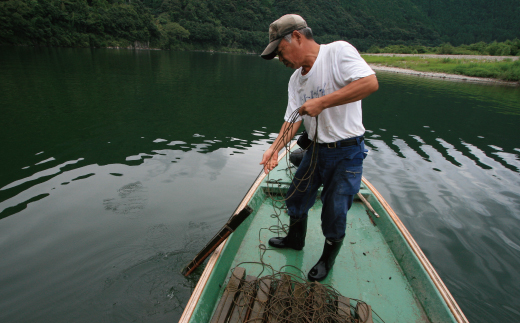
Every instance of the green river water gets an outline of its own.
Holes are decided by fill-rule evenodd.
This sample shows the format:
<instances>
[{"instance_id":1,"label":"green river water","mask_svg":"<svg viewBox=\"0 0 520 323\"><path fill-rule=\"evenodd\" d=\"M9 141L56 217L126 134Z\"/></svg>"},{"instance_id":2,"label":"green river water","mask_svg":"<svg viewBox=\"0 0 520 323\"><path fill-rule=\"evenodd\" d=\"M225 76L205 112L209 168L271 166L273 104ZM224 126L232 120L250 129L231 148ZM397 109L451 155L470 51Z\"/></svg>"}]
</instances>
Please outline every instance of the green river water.
<instances>
[{"instance_id":1,"label":"green river water","mask_svg":"<svg viewBox=\"0 0 520 323\"><path fill-rule=\"evenodd\" d=\"M261 169L258 163L283 121L287 97L287 82L292 71L275 61L264 61L257 56L188 52L0 47L0 304L0 322L177 322L202 269L187 280L179 272L228 219ZM520 130L520 88L472 84L377 72L380 90L362 102L369 156L365 161L364 176L382 193L415 238L471 322L520 322Z\"/></svg>"}]
</instances>

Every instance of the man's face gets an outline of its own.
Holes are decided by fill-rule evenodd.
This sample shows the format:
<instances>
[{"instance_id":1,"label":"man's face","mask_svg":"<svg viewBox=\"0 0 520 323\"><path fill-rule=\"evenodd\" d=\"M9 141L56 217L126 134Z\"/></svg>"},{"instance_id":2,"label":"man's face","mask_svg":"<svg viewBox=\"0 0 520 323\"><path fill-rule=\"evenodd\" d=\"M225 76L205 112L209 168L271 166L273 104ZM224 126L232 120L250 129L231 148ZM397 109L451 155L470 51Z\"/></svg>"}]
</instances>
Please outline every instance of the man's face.
<instances>
[{"instance_id":1,"label":"man's face","mask_svg":"<svg viewBox=\"0 0 520 323\"><path fill-rule=\"evenodd\" d=\"M299 65L297 63L297 55L294 38L291 42L292 43L287 42L284 38L282 40L278 46L276 53L279 59L279 61L283 63L286 67L289 67L295 69L299 68Z\"/></svg>"}]
</instances>

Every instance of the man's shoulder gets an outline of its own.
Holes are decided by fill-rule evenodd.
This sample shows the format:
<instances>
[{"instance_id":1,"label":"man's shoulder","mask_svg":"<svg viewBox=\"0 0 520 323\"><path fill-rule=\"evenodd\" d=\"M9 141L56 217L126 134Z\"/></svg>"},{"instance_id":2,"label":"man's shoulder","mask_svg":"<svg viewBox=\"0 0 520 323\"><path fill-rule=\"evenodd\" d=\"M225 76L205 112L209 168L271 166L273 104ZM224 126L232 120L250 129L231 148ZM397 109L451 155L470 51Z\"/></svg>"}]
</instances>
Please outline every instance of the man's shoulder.
<instances>
[{"instance_id":1,"label":"man's shoulder","mask_svg":"<svg viewBox=\"0 0 520 323\"><path fill-rule=\"evenodd\" d=\"M352 50L357 51L357 49L351 44L345 41L341 40L339 41L335 41L327 44L321 45L327 51L338 52L346 49L347 50Z\"/></svg>"},{"instance_id":2,"label":"man's shoulder","mask_svg":"<svg viewBox=\"0 0 520 323\"><path fill-rule=\"evenodd\" d=\"M295 70L292 74L289 80L289 83L292 83L296 81L301 75L301 68L299 68Z\"/></svg>"},{"instance_id":3,"label":"man's shoulder","mask_svg":"<svg viewBox=\"0 0 520 323\"><path fill-rule=\"evenodd\" d=\"M325 46L329 48L338 48L349 47L353 47L354 49L354 46L348 42L343 40L338 40L321 46Z\"/></svg>"}]
</instances>

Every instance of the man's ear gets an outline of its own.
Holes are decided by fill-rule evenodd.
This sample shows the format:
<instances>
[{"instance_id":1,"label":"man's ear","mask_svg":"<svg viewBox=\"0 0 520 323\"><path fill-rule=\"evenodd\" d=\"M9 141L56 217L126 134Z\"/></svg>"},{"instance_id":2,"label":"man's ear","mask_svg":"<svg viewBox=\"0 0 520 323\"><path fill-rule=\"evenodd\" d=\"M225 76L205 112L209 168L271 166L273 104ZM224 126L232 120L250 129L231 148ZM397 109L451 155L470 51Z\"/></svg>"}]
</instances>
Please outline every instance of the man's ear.
<instances>
[{"instance_id":1,"label":"man's ear","mask_svg":"<svg viewBox=\"0 0 520 323\"><path fill-rule=\"evenodd\" d=\"M297 41L299 45L300 43L301 45L303 35L296 30L294 30L292 34L292 39Z\"/></svg>"}]
</instances>

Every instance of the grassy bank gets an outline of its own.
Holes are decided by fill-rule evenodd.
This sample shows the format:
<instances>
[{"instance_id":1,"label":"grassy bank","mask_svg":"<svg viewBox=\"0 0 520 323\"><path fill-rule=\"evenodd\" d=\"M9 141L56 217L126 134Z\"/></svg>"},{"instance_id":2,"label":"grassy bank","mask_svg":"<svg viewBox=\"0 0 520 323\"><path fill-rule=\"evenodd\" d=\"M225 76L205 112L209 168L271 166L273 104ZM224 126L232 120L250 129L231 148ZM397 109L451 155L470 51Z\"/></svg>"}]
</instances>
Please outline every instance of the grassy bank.
<instances>
[{"instance_id":1,"label":"grassy bank","mask_svg":"<svg viewBox=\"0 0 520 323\"><path fill-rule=\"evenodd\" d=\"M365 60L370 64L378 64L384 66L404 68L424 72L436 72L469 76L491 78L509 81L520 81L520 60L514 61L508 59L501 61L482 61L477 59L467 58L456 59L448 58L433 58L411 57L376 56L362 55Z\"/></svg>"},{"instance_id":2,"label":"grassy bank","mask_svg":"<svg viewBox=\"0 0 520 323\"><path fill-rule=\"evenodd\" d=\"M452 46L450 43L444 43L436 47L431 47L419 45L391 45L381 48L377 46L373 46L368 49L367 53L385 53L408 54L428 54L467 55L480 55L503 56L520 56L520 39L517 38L513 40L507 40L503 42L499 42L495 41L491 43L480 42L467 45Z\"/></svg>"}]
</instances>

